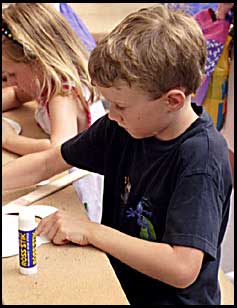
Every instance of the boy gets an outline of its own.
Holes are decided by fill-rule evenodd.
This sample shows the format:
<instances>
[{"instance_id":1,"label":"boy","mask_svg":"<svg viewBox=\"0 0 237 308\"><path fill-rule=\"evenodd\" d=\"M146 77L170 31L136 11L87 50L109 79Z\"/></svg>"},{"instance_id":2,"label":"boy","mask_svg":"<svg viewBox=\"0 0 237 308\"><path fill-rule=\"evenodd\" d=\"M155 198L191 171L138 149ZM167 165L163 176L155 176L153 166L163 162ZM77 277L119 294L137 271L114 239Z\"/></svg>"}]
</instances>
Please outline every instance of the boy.
<instances>
[{"instance_id":1,"label":"boy","mask_svg":"<svg viewBox=\"0 0 237 308\"><path fill-rule=\"evenodd\" d=\"M80 245L93 245L109 254L110 261L131 304L157 305L166 304L220 304L220 289L218 283L218 270L220 259L220 247L228 221L229 201L232 187L227 145L223 138L215 129L209 115L201 108L191 104L191 94L195 92L200 85L205 64L206 54L205 40L199 27L193 18L181 12L168 10L165 6L157 5L156 7L143 9L128 16L93 50L89 63L89 69L92 81L111 104L109 114L99 120L87 130L57 148L37 154L27 155L3 167L3 189L9 189L34 184L72 166L103 174L105 178L102 224L98 224L75 217L71 217L59 211L43 219L37 229L37 233L45 235L56 244L64 244L71 241Z\"/></svg>"}]
</instances>

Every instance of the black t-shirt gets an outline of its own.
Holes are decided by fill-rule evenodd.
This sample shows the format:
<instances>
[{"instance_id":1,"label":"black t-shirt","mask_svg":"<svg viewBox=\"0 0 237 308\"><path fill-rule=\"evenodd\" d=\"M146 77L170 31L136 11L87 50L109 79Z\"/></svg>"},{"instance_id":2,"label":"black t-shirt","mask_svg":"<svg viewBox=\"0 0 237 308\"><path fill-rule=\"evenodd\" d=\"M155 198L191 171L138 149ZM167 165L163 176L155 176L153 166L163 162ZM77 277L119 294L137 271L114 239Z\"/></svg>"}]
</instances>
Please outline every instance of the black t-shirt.
<instances>
[{"instance_id":1,"label":"black t-shirt","mask_svg":"<svg viewBox=\"0 0 237 308\"><path fill-rule=\"evenodd\" d=\"M102 223L132 236L156 242L197 248L204 252L204 259L199 276L193 284L184 289L175 288L150 277L131 268L113 257L109 256L110 260L131 305L132 304L220 304L220 291L218 281L218 270L220 259L220 247L227 224L229 211L229 200L232 188L227 144L224 139L214 127L209 115L199 107L192 105L199 117L185 132L175 139L167 141L162 141L153 137L141 139L135 139L115 122L108 119L107 115L97 121L87 130L63 144L61 149L63 157L67 163L77 167L105 175Z\"/></svg>"}]
</instances>

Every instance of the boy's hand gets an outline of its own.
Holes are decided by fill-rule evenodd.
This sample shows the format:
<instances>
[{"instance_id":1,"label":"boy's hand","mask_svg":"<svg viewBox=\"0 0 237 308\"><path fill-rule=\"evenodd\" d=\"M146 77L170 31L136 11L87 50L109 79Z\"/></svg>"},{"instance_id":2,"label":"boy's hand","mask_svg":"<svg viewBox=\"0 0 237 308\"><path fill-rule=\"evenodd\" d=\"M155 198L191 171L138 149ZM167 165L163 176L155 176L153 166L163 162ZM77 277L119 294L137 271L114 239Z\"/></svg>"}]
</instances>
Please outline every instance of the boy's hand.
<instances>
[{"instance_id":1,"label":"boy's hand","mask_svg":"<svg viewBox=\"0 0 237 308\"><path fill-rule=\"evenodd\" d=\"M51 240L54 244L61 245L65 244L71 241L82 246L89 245L89 236L91 228L93 224L86 218L76 217L62 211L58 211L42 219L39 224L36 230L36 235L42 235Z\"/></svg>"},{"instance_id":2,"label":"boy's hand","mask_svg":"<svg viewBox=\"0 0 237 308\"><path fill-rule=\"evenodd\" d=\"M3 119L2 120L2 146L4 149L4 146L8 143L10 139L15 138L17 135L16 131L15 131L9 123Z\"/></svg>"}]
</instances>

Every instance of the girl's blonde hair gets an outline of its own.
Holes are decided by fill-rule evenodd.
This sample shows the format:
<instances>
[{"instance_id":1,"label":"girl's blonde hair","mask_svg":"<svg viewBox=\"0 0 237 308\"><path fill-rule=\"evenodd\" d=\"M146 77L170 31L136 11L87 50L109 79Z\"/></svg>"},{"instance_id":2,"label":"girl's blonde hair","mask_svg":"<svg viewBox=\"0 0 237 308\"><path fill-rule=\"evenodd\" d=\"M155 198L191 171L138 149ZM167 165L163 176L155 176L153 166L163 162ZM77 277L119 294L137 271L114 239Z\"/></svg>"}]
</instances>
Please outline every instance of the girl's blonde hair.
<instances>
[{"instance_id":1,"label":"girl's blonde hair","mask_svg":"<svg viewBox=\"0 0 237 308\"><path fill-rule=\"evenodd\" d=\"M140 10L129 15L109 34L104 39L103 38L92 52L89 61L89 72L93 83L106 87L116 86L117 81L125 81L129 86L134 85L141 89L151 97L155 99L172 89L177 88L185 89L185 94L188 95L195 92L200 85L203 77L205 67L206 55L206 43L202 32L199 26L192 16L186 14L183 10L171 9L163 5L156 5L151 7Z\"/></svg>"},{"instance_id":2,"label":"girl's blonde hair","mask_svg":"<svg viewBox=\"0 0 237 308\"><path fill-rule=\"evenodd\" d=\"M31 64L33 69L35 63L38 62L43 73L43 84L41 88L41 93L47 88L47 100L57 95L70 95L75 89L87 111L89 109L82 92L82 85L87 86L90 92L90 101L92 102L95 97L95 88L91 86L88 70L88 64L89 54L64 17L53 8L50 4L44 3L13 3L3 10L2 17L4 22L6 23L14 38L19 44L9 39L5 39L3 43L7 56L12 60L16 62L22 62ZM68 84L68 88L63 87L62 80Z\"/></svg>"}]
</instances>

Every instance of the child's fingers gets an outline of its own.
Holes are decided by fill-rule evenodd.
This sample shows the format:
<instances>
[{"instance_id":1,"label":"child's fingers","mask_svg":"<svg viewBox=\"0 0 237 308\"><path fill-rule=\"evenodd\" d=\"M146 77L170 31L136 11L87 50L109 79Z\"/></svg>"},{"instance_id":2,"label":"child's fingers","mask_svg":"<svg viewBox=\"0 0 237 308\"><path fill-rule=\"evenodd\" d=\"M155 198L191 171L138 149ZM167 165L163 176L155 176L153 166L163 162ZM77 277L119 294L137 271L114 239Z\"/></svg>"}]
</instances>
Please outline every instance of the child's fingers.
<instances>
[{"instance_id":1,"label":"child's fingers","mask_svg":"<svg viewBox=\"0 0 237 308\"><path fill-rule=\"evenodd\" d=\"M42 219L38 225L36 229L36 235L40 235L43 231L45 234L45 231L49 229L50 225L51 227L53 222L54 222L55 218L55 213L58 213L56 212L54 213L49 215Z\"/></svg>"},{"instance_id":2,"label":"child's fingers","mask_svg":"<svg viewBox=\"0 0 237 308\"><path fill-rule=\"evenodd\" d=\"M59 227L53 237L53 240L52 240L54 244L61 245L68 243L70 241L67 238L67 236Z\"/></svg>"},{"instance_id":3,"label":"child's fingers","mask_svg":"<svg viewBox=\"0 0 237 308\"><path fill-rule=\"evenodd\" d=\"M55 220L52 224L48 224L47 227L46 226L44 230L41 234L47 238L51 241L55 242L54 241L54 239L57 234L59 231L59 223L58 225L56 221Z\"/></svg>"},{"instance_id":4,"label":"child's fingers","mask_svg":"<svg viewBox=\"0 0 237 308\"><path fill-rule=\"evenodd\" d=\"M67 234L60 229L62 229L63 213L59 211L56 212L42 219L37 228L36 233L38 235L42 235L54 243L60 245L65 244L70 241L67 238Z\"/></svg>"},{"instance_id":5,"label":"child's fingers","mask_svg":"<svg viewBox=\"0 0 237 308\"><path fill-rule=\"evenodd\" d=\"M44 227L44 228L41 232L41 234L47 238L55 244L60 245L65 244L69 242L66 230L65 229L63 226L63 219L60 212L51 218Z\"/></svg>"}]
</instances>

